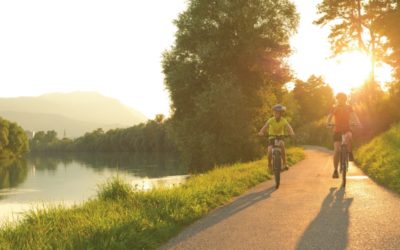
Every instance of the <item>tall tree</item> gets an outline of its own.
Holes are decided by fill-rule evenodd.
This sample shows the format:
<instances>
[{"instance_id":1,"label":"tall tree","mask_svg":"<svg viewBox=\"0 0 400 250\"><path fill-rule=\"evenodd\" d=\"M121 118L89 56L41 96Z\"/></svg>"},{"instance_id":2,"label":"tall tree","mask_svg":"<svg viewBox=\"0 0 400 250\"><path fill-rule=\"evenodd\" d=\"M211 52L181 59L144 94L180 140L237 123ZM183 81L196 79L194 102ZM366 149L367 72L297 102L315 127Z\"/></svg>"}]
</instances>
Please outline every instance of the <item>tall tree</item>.
<instances>
[{"instance_id":1,"label":"tall tree","mask_svg":"<svg viewBox=\"0 0 400 250\"><path fill-rule=\"evenodd\" d=\"M385 36L387 39L386 43L384 44L385 48L388 53L385 56L385 61L393 67L395 71L397 79L400 81L400 34L399 30L400 16L400 0L391 0L391 8L385 13L381 17L377 22L375 26L379 33Z\"/></svg>"},{"instance_id":2,"label":"tall tree","mask_svg":"<svg viewBox=\"0 0 400 250\"><path fill-rule=\"evenodd\" d=\"M0 117L0 158L7 158L18 157L24 154L28 151L28 140L26 135L24 131L20 126L15 123L10 122Z\"/></svg>"},{"instance_id":3,"label":"tall tree","mask_svg":"<svg viewBox=\"0 0 400 250\"><path fill-rule=\"evenodd\" d=\"M318 14L323 15L314 22L318 25L324 25L331 24L331 31L329 38L334 55L336 55L353 50L361 50L371 56L372 65L370 75L370 81L375 82L375 69L377 61L382 61L386 52L385 45L386 38L379 33L376 24L379 19L393 7L393 0L323 0L318 6Z\"/></svg>"},{"instance_id":4,"label":"tall tree","mask_svg":"<svg viewBox=\"0 0 400 250\"><path fill-rule=\"evenodd\" d=\"M163 65L166 86L170 93L173 113L171 124L175 138L186 162L192 167L196 167L249 159L258 154L260 148L254 135L262 119L266 118L266 110L275 100L272 94L273 88L280 88L282 84L288 80L289 72L283 60L290 53L289 38L296 28L298 20L294 5L288 0L267 1L263 0L237 0L233 1L217 0L190 0L186 11L182 13L175 22L178 28L175 46L164 54Z\"/></svg>"},{"instance_id":5,"label":"tall tree","mask_svg":"<svg viewBox=\"0 0 400 250\"><path fill-rule=\"evenodd\" d=\"M320 119L327 114L334 103L333 91L331 87L323 81L322 77L318 77L313 75L305 82L300 80L296 80L295 87L293 90L293 94L295 99L299 105L299 113L301 114L299 122L301 125L315 121Z\"/></svg>"}]
</instances>

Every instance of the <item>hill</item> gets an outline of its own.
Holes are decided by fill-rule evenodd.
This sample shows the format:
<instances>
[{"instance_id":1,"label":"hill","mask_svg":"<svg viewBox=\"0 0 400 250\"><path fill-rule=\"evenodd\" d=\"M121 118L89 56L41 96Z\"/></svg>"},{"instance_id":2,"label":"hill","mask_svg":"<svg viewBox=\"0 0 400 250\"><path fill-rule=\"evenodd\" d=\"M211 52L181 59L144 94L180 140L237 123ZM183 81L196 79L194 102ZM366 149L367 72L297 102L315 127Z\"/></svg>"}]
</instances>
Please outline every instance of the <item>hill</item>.
<instances>
[{"instance_id":1,"label":"hill","mask_svg":"<svg viewBox=\"0 0 400 250\"><path fill-rule=\"evenodd\" d=\"M132 126L148 120L143 114L124 105L115 99L103 96L97 93L89 92L75 92L64 94L60 93L50 94L34 97L0 98L0 116L20 124L24 129L34 131L45 130L56 130L59 135L63 135L65 129L68 137L76 137L93 130L99 128L107 129Z\"/></svg>"}]
</instances>

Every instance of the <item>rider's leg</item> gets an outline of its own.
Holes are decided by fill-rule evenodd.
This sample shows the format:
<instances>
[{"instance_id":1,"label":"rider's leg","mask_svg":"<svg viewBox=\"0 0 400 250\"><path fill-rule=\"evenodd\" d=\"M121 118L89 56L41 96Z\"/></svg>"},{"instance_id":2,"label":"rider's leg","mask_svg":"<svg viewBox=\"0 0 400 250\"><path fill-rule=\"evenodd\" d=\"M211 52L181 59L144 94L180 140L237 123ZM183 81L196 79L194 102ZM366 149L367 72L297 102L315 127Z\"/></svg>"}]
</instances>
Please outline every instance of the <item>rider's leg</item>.
<instances>
[{"instance_id":1,"label":"rider's leg","mask_svg":"<svg viewBox=\"0 0 400 250\"><path fill-rule=\"evenodd\" d=\"M353 135L350 130L349 132L346 133L345 138L347 145L347 149L349 152L349 161L354 161L353 150Z\"/></svg>"},{"instance_id":2,"label":"rider's leg","mask_svg":"<svg viewBox=\"0 0 400 250\"><path fill-rule=\"evenodd\" d=\"M352 158L354 158L352 152L352 132L350 131L345 134L345 142L347 146L349 154L349 160L351 161L355 160Z\"/></svg>"},{"instance_id":3,"label":"rider's leg","mask_svg":"<svg viewBox=\"0 0 400 250\"><path fill-rule=\"evenodd\" d=\"M352 152L352 132L350 131L345 134L345 139L346 143L348 146L348 151L351 152Z\"/></svg>"},{"instance_id":4,"label":"rider's leg","mask_svg":"<svg viewBox=\"0 0 400 250\"><path fill-rule=\"evenodd\" d=\"M342 138L341 133L335 132L333 136L334 146L333 164L334 166L333 178L339 178L338 169L340 157L340 150Z\"/></svg>"},{"instance_id":5,"label":"rider's leg","mask_svg":"<svg viewBox=\"0 0 400 250\"><path fill-rule=\"evenodd\" d=\"M340 150L341 142L339 141L335 141L334 144L334 155L333 159L334 169L335 170L337 171L339 164L340 154Z\"/></svg>"},{"instance_id":6,"label":"rider's leg","mask_svg":"<svg viewBox=\"0 0 400 250\"><path fill-rule=\"evenodd\" d=\"M268 146L267 152L268 158L268 169L271 170L272 170L272 146Z\"/></svg>"},{"instance_id":7,"label":"rider's leg","mask_svg":"<svg viewBox=\"0 0 400 250\"><path fill-rule=\"evenodd\" d=\"M351 133L350 131L346 133L345 136L345 142L348 146L348 151L351 152L352 150L352 131Z\"/></svg>"},{"instance_id":8,"label":"rider's leg","mask_svg":"<svg viewBox=\"0 0 400 250\"><path fill-rule=\"evenodd\" d=\"M288 167L287 166L286 157L285 145L283 141L282 141L280 146L282 154L283 169L284 168Z\"/></svg>"}]
</instances>

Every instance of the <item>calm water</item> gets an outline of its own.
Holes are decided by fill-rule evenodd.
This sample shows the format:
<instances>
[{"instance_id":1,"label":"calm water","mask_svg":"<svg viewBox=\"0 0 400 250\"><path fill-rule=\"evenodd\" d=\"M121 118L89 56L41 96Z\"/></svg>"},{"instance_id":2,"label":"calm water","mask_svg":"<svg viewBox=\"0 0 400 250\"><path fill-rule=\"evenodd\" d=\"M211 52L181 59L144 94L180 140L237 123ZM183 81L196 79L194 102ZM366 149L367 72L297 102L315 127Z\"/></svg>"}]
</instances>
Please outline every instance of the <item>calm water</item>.
<instances>
[{"instance_id":1,"label":"calm water","mask_svg":"<svg viewBox=\"0 0 400 250\"><path fill-rule=\"evenodd\" d=\"M59 204L70 205L82 202L96 195L97 186L113 176L120 176L138 189L145 190L158 186L174 186L184 182L187 177L187 169L179 165L177 158L165 155L157 156L152 155L104 154L93 155L85 154L46 156L31 156L24 160L12 163L0 162L0 222L11 219L18 219L22 212L27 210L45 205Z\"/></svg>"}]
</instances>

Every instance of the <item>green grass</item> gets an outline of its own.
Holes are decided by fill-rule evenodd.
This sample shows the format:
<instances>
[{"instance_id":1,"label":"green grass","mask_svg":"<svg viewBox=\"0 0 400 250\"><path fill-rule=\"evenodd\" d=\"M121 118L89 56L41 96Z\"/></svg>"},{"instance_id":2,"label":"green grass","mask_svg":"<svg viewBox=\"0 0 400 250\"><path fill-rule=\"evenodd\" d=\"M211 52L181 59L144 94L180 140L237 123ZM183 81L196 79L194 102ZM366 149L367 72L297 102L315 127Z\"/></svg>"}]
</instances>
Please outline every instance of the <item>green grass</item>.
<instances>
[{"instance_id":1,"label":"green grass","mask_svg":"<svg viewBox=\"0 0 400 250\"><path fill-rule=\"evenodd\" d=\"M379 183L399 193L400 193L400 154L399 150L400 146L400 124L398 124L389 130L373 139L372 141L358 149L356 152L356 156L357 162L366 173Z\"/></svg>"},{"instance_id":2,"label":"green grass","mask_svg":"<svg viewBox=\"0 0 400 250\"><path fill-rule=\"evenodd\" d=\"M233 197L243 193L251 187L270 178L270 174L266 171L266 159L247 163L243 163L219 167L206 173L191 177L184 185L171 189L157 189L147 192L139 192L132 189L133 188L116 177L100 187L96 198L74 208L54 207L32 211L26 214L23 220L15 225L8 225L0 230L0 249L155 249L182 230L187 225L204 216L213 209L229 202ZM288 149L288 163L293 164L304 158L303 150L298 148Z\"/></svg>"}]
</instances>

